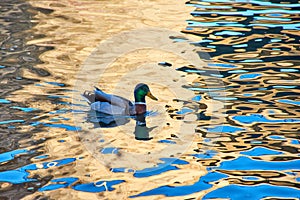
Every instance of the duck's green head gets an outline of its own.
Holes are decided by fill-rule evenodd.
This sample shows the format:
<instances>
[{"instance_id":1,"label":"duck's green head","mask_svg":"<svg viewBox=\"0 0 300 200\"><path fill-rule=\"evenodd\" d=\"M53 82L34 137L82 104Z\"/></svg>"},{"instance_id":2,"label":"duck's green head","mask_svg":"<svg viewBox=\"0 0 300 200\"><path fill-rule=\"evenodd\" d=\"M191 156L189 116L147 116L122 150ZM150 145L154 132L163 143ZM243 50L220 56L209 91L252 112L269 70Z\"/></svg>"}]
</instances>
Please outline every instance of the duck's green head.
<instances>
[{"instance_id":1,"label":"duck's green head","mask_svg":"<svg viewBox=\"0 0 300 200\"><path fill-rule=\"evenodd\" d=\"M149 89L148 85L141 83L139 84L135 87L134 93L135 101L136 102L145 102L145 96L147 96L154 100L159 100L154 96L153 96Z\"/></svg>"}]
</instances>

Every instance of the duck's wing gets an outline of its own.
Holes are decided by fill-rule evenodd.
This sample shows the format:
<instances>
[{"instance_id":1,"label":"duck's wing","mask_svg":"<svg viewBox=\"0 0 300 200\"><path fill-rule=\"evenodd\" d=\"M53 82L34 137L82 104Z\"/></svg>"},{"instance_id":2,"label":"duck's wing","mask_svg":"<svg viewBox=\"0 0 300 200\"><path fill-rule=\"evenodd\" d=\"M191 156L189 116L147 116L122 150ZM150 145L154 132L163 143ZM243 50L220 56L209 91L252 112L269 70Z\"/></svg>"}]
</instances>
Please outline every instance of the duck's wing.
<instances>
[{"instance_id":1,"label":"duck's wing","mask_svg":"<svg viewBox=\"0 0 300 200\"><path fill-rule=\"evenodd\" d=\"M95 101L107 102L111 103L112 96L113 96L115 95L108 94L104 92L98 88L94 86L95 88L94 93L95 97Z\"/></svg>"},{"instance_id":2,"label":"duck's wing","mask_svg":"<svg viewBox=\"0 0 300 200\"><path fill-rule=\"evenodd\" d=\"M100 88L95 87L95 88L94 92L89 91L85 91L82 95L89 104L91 104L98 101L102 102L106 102L111 103L112 96L113 96L115 95L111 95L106 93L99 89Z\"/></svg>"},{"instance_id":3,"label":"duck's wing","mask_svg":"<svg viewBox=\"0 0 300 200\"><path fill-rule=\"evenodd\" d=\"M113 105L122 106L126 105L127 106L132 104L130 100L127 99L116 95L108 94L99 89L100 88L95 87L95 101L108 102Z\"/></svg>"}]
</instances>

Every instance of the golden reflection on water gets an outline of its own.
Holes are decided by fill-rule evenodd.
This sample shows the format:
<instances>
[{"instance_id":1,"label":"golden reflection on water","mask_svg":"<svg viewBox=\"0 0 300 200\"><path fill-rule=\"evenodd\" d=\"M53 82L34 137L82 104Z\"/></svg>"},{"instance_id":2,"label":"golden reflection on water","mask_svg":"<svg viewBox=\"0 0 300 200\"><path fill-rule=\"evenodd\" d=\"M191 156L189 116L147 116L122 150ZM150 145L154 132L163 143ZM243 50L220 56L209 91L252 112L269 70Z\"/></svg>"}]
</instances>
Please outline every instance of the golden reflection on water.
<instances>
[{"instance_id":1,"label":"golden reflection on water","mask_svg":"<svg viewBox=\"0 0 300 200\"><path fill-rule=\"evenodd\" d=\"M41 81L42 87L25 86L21 91L16 91L10 99L16 101L20 101L31 107L44 111L38 116L28 119L33 122L37 121L42 125L32 126L22 126L21 132L39 131L32 136L31 140L45 140L39 150L50 157L39 160L32 159L33 163L47 162L67 158L74 158L81 159L73 163L53 169L43 169L42 165L36 164L40 169L32 172L30 176L46 177L50 176L53 179L63 177L79 177L78 183L85 183L100 180L109 180L122 179L126 180L126 185L114 186L115 190L107 193L86 193L70 189L50 191L43 193L37 192L23 199L31 199L40 195L56 199L100 199L104 198L115 199L125 199L129 196L141 191L154 188L161 184L178 182L187 183L195 180L195 173L198 177L206 171L195 162L190 164L188 168L182 169L178 172L167 172L156 177L134 179L130 173L111 173L107 167L103 165L87 151L76 131L69 131L63 128L48 128L41 124L48 124L53 119L58 119L64 124L74 126L73 116L71 112L62 113L58 110L69 110L71 106L59 104L60 101L70 103L74 82L82 64L99 42L104 40L121 31L148 26L157 26L171 30L180 31L184 25L184 20L188 18L191 8L186 7L183 2L147 1L114 2L108 1L91 1L87 2L71 1L29 1L33 6L54 11L50 13L37 12L32 21L39 23L32 28L35 33L45 35L44 37L28 41L28 45L50 46L55 48L46 52L39 57L44 63L38 66L50 72L51 76L44 78L38 77L29 70L23 70L23 77L36 78ZM166 89L163 93L160 85L152 85L153 93L163 94L160 101L179 108L180 102L170 102L167 97L175 98L171 92ZM115 87L105 82L101 84L108 92ZM128 96L132 91L130 90L121 90L121 95ZM44 83L53 82L64 83L64 87ZM138 150L141 142L130 141L137 145L129 144ZM22 147L32 148L27 145L28 140L20 141ZM159 57L160 59L153 57L153 61L160 61L165 57ZM183 64L177 63L169 57L175 66ZM178 80L181 76L177 75L172 78ZM160 53L150 52L157 57ZM48 97L50 96L59 96L59 99ZM123 76L124 81L129 80ZM136 57L132 55L131 59ZM105 74L109 76L110 72ZM147 179L147 185L144 184Z\"/></svg>"},{"instance_id":2,"label":"golden reflection on water","mask_svg":"<svg viewBox=\"0 0 300 200\"><path fill-rule=\"evenodd\" d=\"M160 99L156 102L148 100L148 109L157 112L159 116L147 118L147 125L153 128L149 134L154 139L147 142L137 141L133 139L133 130L135 130L135 120L123 125L103 130L95 129L91 129L91 125L87 125L83 120L83 115L75 115L74 118L77 125L83 128L83 131L89 133L88 135L79 133L83 143L87 145L87 149L101 162L106 164L113 168L126 166L126 167L139 170L156 165L160 158L174 156L178 156L186 150L193 139L194 135L196 116L186 116L183 121L175 120L167 116L169 116L165 111L165 106L171 106L178 110L183 106L183 102L173 102L173 99L193 98L193 92L179 87L188 83L183 81L180 73L176 73L176 68L183 65L185 61L181 58L170 53L157 50L147 49L139 49L128 53L120 57L112 64L103 69L102 64L106 53L115 58L114 51L105 52L100 46L87 60L84 65L86 69L81 71L78 76L76 90L81 91L85 88L89 89L97 82L106 91L126 97L132 97L132 91L136 84L142 81L149 84L152 93ZM121 149L119 153L113 157L110 155L103 155L100 147L111 146ZM172 133L177 135L176 145L168 148L166 144L158 143L161 139L170 137ZM156 62L161 59L170 61L174 66L167 68L159 67ZM101 138L110 143L98 144ZM195 122L192 124L185 123L187 120ZM81 99L78 93L76 98ZM97 71L100 74L96 76ZM146 59L147 63L144 63Z\"/></svg>"}]
</instances>

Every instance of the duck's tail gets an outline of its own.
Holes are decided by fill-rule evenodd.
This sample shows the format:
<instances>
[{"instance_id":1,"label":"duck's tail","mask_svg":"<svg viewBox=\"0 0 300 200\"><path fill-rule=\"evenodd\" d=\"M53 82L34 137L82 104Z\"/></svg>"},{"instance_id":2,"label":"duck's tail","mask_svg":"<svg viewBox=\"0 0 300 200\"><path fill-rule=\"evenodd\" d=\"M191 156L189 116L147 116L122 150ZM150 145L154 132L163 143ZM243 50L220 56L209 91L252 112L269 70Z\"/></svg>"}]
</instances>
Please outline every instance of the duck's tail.
<instances>
[{"instance_id":1,"label":"duck's tail","mask_svg":"<svg viewBox=\"0 0 300 200\"><path fill-rule=\"evenodd\" d=\"M90 104L94 103L95 101L95 94L89 91L85 91L81 96Z\"/></svg>"},{"instance_id":2,"label":"duck's tail","mask_svg":"<svg viewBox=\"0 0 300 200\"><path fill-rule=\"evenodd\" d=\"M94 86L95 90L95 91L99 91L104 92L98 88L99 87Z\"/></svg>"},{"instance_id":3,"label":"duck's tail","mask_svg":"<svg viewBox=\"0 0 300 200\"><path fill-rule=\"evenodd\" d=\"M107 94L98 88L94 86L95 90L94 89L94 93L89 91L85 91L82 95L85 100L90 104L91 104L97 101L106 102L111 102L111 95L109 94Z\"/></svg>"}]
</instances>

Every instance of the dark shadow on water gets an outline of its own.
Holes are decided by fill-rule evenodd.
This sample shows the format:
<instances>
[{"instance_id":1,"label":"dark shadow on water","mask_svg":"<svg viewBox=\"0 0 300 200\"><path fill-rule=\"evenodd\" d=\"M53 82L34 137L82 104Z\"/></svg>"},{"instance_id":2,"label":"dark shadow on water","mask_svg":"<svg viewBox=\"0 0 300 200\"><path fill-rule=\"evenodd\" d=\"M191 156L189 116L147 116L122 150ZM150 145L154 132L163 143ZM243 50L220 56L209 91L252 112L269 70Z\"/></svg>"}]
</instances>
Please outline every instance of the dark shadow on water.
<instances>
[{"instance_id":1,"label":"dark shadow on water","mask_svg":"<svg viewBox=\"0 0 300 200\"><path fill-rule=\"evenodd\" d=\"M137 115L136 118L136 124L134 133L135 135L135 139L138 140L150 140L154 138L152 137L150 137L149 134L152 130L156 128L158 126L156 126L149 128L147 127L146 122L146 118L144 114L140 115Z\"/></svg>"},{"instance_id":2,"label":"dark shadow on water","mask_svg":"<svg viewBox=\"0 0 300 200\"><path fill-rule=\"evenodd\" d=\"M94 124L94 128L111 128L127 124L130 120L133 117L129 116L125 116L109 115L104 113L93 111L95 110L90 110L87 114L87 121L92 123Z\"/></svg>"},{"instance_id":3,"label":"dark shadow on water","mask_svg":"<svg viewBox=\"0 0 300 200\"><path fill-rule=\"evenodd\" d=\"M98 112L96 112L92 110L90 110L87 115L87 121L92 123L94 124L94 128L111 128L119 126L125 125L132 119L136 120L136 123L135 128L133 132L136 140L150 140L154 138L150 136L150 132L158 126L154 126L149 128L146 123L146 118L147 114L143 114L135 116L118 116L108 115L104 113Z\"/></svg>"}]
</instances>

